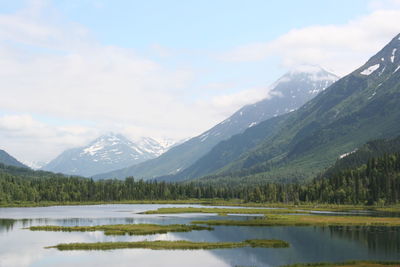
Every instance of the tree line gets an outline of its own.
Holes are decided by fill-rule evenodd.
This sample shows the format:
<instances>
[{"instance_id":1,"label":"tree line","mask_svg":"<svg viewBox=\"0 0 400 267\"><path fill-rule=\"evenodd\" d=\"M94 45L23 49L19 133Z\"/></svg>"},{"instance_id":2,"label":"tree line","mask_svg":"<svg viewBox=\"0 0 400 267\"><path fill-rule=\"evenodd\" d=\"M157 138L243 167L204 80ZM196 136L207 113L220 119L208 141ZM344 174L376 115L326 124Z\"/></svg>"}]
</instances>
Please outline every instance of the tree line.
<instances>
[{"instance_id":1,"label":"tree line","mask_svg":"<svg viewBox=\"0 0 400 267\"><path fill-rule=\"evenodd\" d=\"M329 173L329 178L322 175L305 184L297 183L261 183L253 185L235 185L223 184L219 185L190 182L182 183L172 183L152 181L147 182L129 177L124 180L104 180L96 181L92 179L79 177L72 177L46 172L36 172L19 168L0 165L0 203L33 202L53 201L58 202L112 201L147 200L162 200L207 199L217 198L224 199L241 199L248 202L268 202L301 203L307 202L345 204L394 204L400 202L400 153L395 153L369 159L367 163L357 168L337 170Z\"/></svg>"}]
</instances>

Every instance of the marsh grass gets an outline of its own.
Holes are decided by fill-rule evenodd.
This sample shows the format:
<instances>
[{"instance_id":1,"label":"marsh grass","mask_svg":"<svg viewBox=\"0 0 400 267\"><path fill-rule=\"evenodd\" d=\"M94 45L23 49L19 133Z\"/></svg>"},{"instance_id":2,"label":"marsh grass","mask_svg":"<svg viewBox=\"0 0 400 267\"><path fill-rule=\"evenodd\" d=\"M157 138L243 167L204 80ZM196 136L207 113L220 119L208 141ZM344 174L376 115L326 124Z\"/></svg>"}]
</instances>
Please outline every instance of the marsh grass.
<instances>
[{"instance_id":1,"label":"marsh grass","mask_svg":"<svg viewBox=\"0 0 400 267\"><path fill-rule=\"evenodd\" d=\"M301 264L297 264L281 266L282 267L326 267L330 266L334 267L379 267L396 266L400 266L400 262L398 261L394 262L382 261L346 261L348 262L336 263L317 263Z\"/></svg>"},{"instance_id":2,"label":"marsh grass","mask_svg":"<svg viewBox=\"0 0 400 267\"><path fill-rule=\"evenodd\" d=\"M243 226L400 226L400 217L378 217L356 216L334 216L312 215L272 215L266 215L266 217L241 221L237 220L215 220L193 221L192 224L220 225Z\"/></svg>"},{"instance_id":3,"label":"marsh grass","mask_svg":"<svg viewBox=\"0 0 400 267\"><path fill-rule=\"evenodd\" d=\"M110 250L117 249L136 248L158 250L195 250L218 249L223 249L247 247L278 248L286 248L290 246L287 242L279 240L248 240L241 242L194 242L181 240L177 241L163 241L149 241L127 242L109 242L87 243L79 243L59 244L55 246L45 247L48 248L56 248L59 250Z\"/></svg>"},{"instance_id":4,"label":"marsh grass","mask_svg":"<svg viewBox=\"0 0 400 267\"><path fill-rule=\"evenodd\" d=\"M165 214L188 213L215 213L219 215L236 214L277 214L298 213L311 213L308 211L299 211L292 209L272 209L260 208L256 209L246 208L247 209L241 208L210 208L180 207L172 207L170 208L160 208L156 210L151 210L140 213L143 214Z\"/></svg>"},{"instance_id":5,"label":"marsh grass","mask_svg":"<svg viewBox=\"0 0 400 267\"><path fill-rule=\"evenodd\" d=\"M257 239L254 239L250 240L245 240L244 242L248 244L250 247L254 247L273 248L287 248L290 246L289 243L286 242L281 240L273 240Z\"/></svg>"},{"instance_id":6,"label":"marsh grass","mask_svg":"<svg viewBox=\"0 0 400 267\"><path fill-rule=\"evenodd\" d=\"M44 226L32 226L28 228L32 231L51 231L74 232L82 232L103 231L105 235L141 235L158 234L170 232L187 232L195 230L213 230L213 227L207 227L195 225L188 225L178 224L168 225L146 224L122 224L120 225L110 225L88 226L50 226L52 225Z\"/></svg>"}]
</instances>

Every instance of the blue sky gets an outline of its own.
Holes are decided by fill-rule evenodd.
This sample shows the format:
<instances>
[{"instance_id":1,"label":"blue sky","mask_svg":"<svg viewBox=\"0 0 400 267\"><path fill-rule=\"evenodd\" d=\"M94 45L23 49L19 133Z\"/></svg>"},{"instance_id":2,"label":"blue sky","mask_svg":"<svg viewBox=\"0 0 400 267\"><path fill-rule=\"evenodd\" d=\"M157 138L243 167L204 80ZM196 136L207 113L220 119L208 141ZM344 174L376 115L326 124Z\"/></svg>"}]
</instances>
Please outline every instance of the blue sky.
<instances>
[{"instance_id":1,"label":"blue sky","mask_svg":"<svg viewBox=\"0 0 400 267\"><path fill-rule=\"evenodd\" d=\"M204 1L153 1L76 1L59 1L55 3L56 8L67 18L88 27L99 41L105 44L116 45L143 50L154 44L158 44L168 47L177 49L204 50L208 49L219 50L251 42L268 41L292 29L318 24L340 24L368 12L368 7L365 0L352 0L350 6L347 0L322 1L318 0L295 1L291 0L279 1L252 0L248 1L232 0Z\"/></svg>"},{"instance_id":2,"label":"blue sky","mask_svg":"<svg viewBox=\"0 0 400 267\"><path fill-rule=\"evenodd\" d=\"M12 1L0 0L0 77L3 82L0 104L0 146L23 160L48 160L67 148L80 145L107 131L120 132L133 139L140 136L182 138L197 135L223 120L243 105L252 103L268 96L269 85L290 69L303 64L317 65L342 76L364 63L368 58L399 32L400 0L323 0L244 1L234 0L204 1L131 1L69 0L62 1L40 0Z\"/></svg>"}]
</instances>

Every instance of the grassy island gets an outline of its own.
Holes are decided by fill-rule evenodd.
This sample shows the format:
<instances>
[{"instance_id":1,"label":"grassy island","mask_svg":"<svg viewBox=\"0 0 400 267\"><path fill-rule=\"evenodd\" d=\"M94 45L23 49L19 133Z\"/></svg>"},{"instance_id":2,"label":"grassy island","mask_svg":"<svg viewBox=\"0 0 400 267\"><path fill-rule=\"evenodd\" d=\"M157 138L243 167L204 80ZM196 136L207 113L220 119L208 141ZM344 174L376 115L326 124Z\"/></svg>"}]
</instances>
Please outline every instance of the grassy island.
<instances>
[{"instance_id":1,"label":"grassy island","mask_svg":"<svg viewBox=\"0 0 400 267\"><path fill-rule=\"evenodd\" d=\"M237 220L215 220L193 221L192 223L196 224L217 225L246 226L400 226L400 217L379 217L357 216L334 216L312 215L267 215L266 217L241 221Z\"/></svg>"},{"instance_id":2,"label":"grassy island","mask_svg":"<svg viewBox=\"0 0 400 267\"><path fill-rule=\"evenodd\" d=\"M276 214L299 213L311 213L308 211L300 211L292 209L285 209L277 208L279 209L271 208L257 208L253 209L249 208L209 208L203 207L205 208L185 207L173 207L169 208L160 208L156 210L151 210L140 213L143 214L166 214L189 213L214 213L222 215L231 214Z\"/></svg>"},{"instance_id":3,"label":"grassy island","mask_svg":"<svg viewBox=\"0 0 400 267\"><path fill-rule=\"evenodd\" d=\"M146 224L121 224L119 225L110 225L88 226L50 226L52 225L44 226L34 226L27 228L33 231L52 231L75 232L81 232L104 231L104 235L141 235L158 234L170 232L187 232L195 230L213 230L213 227L207 227L195 225L188 225L178 224L168 225Z\"/></svg>"},{"instance_id":4,"label":"grassy island","mask_svg":"<svg viewBox=\"0 0 400 267\"><path fill-rule=\"evenodd\" d=\"M251 247L274 248L286 248L290 246L287 242L279 240L248 240L241 242L195 242L181 240L177 241L150 241L128 242L109 242L87 243L79 243L59 244L55 246L47 247L45 248L56 248L59 250L108 250L117 249L136 248L158 250L184 250L225 249L232 248Z\"/></svg>"}]
</instances>

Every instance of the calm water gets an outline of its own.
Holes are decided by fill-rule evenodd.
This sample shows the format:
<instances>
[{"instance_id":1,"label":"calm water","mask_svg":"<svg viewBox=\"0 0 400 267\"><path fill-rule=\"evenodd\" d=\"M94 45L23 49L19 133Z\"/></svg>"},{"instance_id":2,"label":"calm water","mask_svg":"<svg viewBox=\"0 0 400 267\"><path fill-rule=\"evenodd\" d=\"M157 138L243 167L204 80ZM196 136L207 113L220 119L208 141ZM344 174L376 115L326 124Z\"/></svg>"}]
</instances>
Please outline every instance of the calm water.
<instances>
[{"instance_id":1,"label":"calm water","mask_svg":"<svg viewBox=\"0 0 400 267\"><path fill-rule=\"evenodd\" d=\"M72 206L29 208L0 208L0 267L30 266L41 267L86 266L106 267L115 266L219 266L278 266L286 264L303 262L338 261L355 259L400 260L400 228L326 227L249 227L217 226L214 231L196 231L185 233L173 233L142 236L106 236L101 232L50 232L30 231L22 228L37 225L63 225L67 226L138 223L153 223L162 224L187 223L196 219L212 219L221 218L215 215L198 214L164 215L142 215L134 213L163 207L184 206L189 205L101 205L97 206ZM45 246L55 245L59 243L80 242L159 240L222 241L242 241L248 239L262 239L279 239L287 241L291 244L291 248L281 249L253 248L227 249L194 251L156 251L141 249L128 249L108 251L59 251L55 249L44 249ZM253 217L248 216L229 216L222 219L230 218L242 221Z\"/></svg>"}]
</instances>

